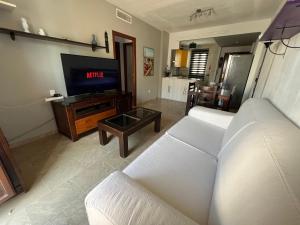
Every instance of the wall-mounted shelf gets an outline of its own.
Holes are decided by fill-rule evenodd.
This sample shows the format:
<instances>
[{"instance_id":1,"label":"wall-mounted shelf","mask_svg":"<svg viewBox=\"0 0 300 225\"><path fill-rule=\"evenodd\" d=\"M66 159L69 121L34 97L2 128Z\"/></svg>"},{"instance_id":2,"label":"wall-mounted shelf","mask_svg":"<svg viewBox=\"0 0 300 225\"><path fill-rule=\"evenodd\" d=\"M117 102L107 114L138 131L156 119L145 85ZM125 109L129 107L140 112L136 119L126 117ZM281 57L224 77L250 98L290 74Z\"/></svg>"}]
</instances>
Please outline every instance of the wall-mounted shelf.
<instances>
[{"instance_id":1,"label":"wall-mounted shelf","mask_svg":"<svg viewBox=\"0 0 300 225\"><path fill-rule=\"evenodd\" d=\"M16 5L5 1L0 0L0 9L7 10L11 11L16 8Z\"/></svg>"},{"instance_id":2,"label":"wall-mounted shelf","mask_svg":"<svg viewBox=\"0 0 300 225\"><path fill-rule=\"evenodd\" d=\"M288 0L284 5L270 25L260 40L261 41L268 41L275 40L288 39L300 32L300 0Z\"/></svg>"},{"instance_id":3,"label":"wall-mounted shelf","mask_svg":"<svg viewBox=\"0 0 300 225\"><path fill-rule=\"evenodd\" d=\"M0 28L0 33L2 33L10 35L11 39L14 40L16 39L16 36L19 36L34 39L49 41L63 43L73 45L88 47L91 47L93 51L97 50L98 49L106 49L106 52L109 53L108 35L106 31L105 34L105 46L95 45L88 43L81 42L69 40L69 39L60 38L48 36L38 35L40 34L29 33L21 31L4 28Z\"/></svg>"}]
</instances>

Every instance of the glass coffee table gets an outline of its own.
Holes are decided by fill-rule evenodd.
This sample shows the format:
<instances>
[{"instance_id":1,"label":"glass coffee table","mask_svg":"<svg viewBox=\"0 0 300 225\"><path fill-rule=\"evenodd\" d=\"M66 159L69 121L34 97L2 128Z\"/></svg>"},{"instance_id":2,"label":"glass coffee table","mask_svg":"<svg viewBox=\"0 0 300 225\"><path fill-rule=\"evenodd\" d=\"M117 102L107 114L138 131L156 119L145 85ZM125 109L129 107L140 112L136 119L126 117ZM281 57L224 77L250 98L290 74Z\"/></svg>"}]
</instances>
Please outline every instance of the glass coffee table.
<instances>
[{"instance_id":1,"label":"glass coffee table","mask_svg":"<svg viewBox=\"0 0 300 225\"><path fill-rule=\"evenodd\" d=\"M145 108L139 107L125 113L121 114L102 120L98 122L99 138L101 145L106 145L108 142L107 136L107 132L111 133L119 138L119 145L120 155L123 159L128 156L128 136L134 133L140 129L153 122L154 122L154 132L160 132L161 112Z\"/></svg>"}]
</instances>

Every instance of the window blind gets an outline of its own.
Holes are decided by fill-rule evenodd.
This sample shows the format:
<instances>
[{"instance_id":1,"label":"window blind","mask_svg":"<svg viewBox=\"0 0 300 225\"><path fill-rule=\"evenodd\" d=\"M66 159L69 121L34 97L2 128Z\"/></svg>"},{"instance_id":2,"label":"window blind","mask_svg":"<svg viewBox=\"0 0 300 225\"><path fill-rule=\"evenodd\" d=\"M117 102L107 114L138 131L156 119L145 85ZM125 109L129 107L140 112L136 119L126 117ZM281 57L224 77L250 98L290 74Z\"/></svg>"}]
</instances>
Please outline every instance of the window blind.
<instances>
[{"instance_id":1,"label":"window blind","mask_svg":"<svg viewBox=\"0 0 300 225\"><path fill-rule=\"evenodd\" d=\"M197 78L204 79L207 63L209 50L207 49L194 49L196 50L192 50L191 55L190 63L189 76L192 77Z\"/></svg>"}]
</instances>

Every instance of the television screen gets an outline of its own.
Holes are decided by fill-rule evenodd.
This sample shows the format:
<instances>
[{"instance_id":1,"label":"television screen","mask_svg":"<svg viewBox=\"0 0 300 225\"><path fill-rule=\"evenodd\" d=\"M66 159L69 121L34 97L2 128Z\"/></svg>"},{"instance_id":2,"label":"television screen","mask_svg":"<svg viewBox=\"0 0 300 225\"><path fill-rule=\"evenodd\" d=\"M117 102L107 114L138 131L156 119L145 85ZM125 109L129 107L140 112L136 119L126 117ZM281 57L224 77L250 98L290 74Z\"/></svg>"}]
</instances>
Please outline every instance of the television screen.
<instances>
[{"instance_id":1,"label":"television screen","mask_svg":"<svg viewBox=\"0 0 300 225\"><path fill-rule=\"evenodd\" d=\"M106 90L120 90L120 79L119 64L117 60L113 59L99 58L95 57L81 56L65 54L61 54L62 61L65 80L68 95L70 96L83 94L90 93L102 93Z\"/></svg>"}]
</instances>

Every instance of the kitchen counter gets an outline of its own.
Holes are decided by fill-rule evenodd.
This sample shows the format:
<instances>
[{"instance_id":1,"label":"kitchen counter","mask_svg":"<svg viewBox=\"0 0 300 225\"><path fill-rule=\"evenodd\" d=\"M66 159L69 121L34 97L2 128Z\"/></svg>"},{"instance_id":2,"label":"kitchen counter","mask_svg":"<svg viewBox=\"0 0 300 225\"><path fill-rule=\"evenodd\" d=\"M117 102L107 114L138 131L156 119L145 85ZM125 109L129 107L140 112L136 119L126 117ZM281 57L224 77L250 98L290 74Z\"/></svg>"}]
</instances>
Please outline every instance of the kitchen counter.
<instances>
[{"instance_id":1,"label":"kitchen counter","mask_svg":"<svg viewBox=\"0 0 300 225\"><path fill-rule=\"evenodd\" d=\"M178 75L180 76L176 76L162 77L165 78L172 78L183 79L187 80L196 81L196 79L194 78L190 78L186 76L182 76Z\"/></svg>"},{"instance_id":2,"label":"kitchen counter","mask_svg":"<svg viewBox=\"0 0 300 225\"><path fill-rule=\"evenodd\" d=\"M188 101L187 100L188 89L189 83L192 83L196 81L196 79L182 76L173 76L171 77L163 77L162 80L162 87L161 98L166 99L184 102Z\"/></svg>"}]
</instances>

